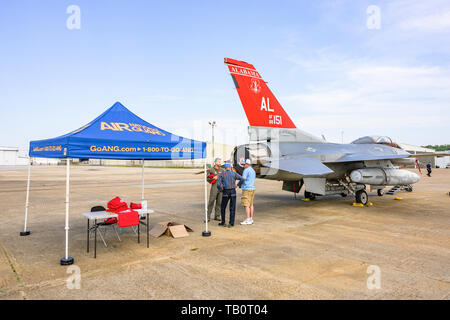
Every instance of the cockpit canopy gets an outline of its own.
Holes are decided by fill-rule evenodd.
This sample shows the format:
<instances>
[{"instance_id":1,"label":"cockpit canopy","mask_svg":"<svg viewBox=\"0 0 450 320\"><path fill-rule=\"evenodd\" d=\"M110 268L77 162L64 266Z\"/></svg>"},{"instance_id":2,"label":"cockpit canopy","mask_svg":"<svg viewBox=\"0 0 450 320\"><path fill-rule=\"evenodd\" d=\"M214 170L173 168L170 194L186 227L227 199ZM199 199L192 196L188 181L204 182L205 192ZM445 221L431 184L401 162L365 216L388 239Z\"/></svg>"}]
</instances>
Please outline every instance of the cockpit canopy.
<instances>
[{"instance_id":1,"label":"cockpit canopy","mask_svg":"<svg viewBox=\"0 0 450 320\"><path fill-rule=\"evenodd\" d=\"M386 136L364 136L353 141L352 144L381 144L388 145L392 147L399 148L399 147L390 137Z\"/></svg>"}]
</instances>

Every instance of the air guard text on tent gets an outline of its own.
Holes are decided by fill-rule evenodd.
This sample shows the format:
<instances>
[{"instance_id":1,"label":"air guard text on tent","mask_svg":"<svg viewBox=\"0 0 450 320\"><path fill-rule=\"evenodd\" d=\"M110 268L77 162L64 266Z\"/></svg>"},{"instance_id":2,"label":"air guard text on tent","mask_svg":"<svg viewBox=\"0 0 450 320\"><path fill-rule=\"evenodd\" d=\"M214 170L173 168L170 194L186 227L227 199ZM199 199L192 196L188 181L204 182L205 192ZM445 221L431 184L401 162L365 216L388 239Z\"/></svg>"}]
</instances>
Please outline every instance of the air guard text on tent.
<instances>
[{"instance_id":1,"label":"air guard text on tent","mask_svg":"<svg viewBox=\"0 0 450 320\"><path fill-rule=\"evenodd\" d=\"M166 135L155 128L150 128L146 126L138 124L130 123L129 124L116 122L112 122L108 124L107 122L101 122L101 126L100 129L103 130L124 131L124 130L132 132L134 131L137 132L143 132L147 133L161 135L163 136Z\"/></svg>"},{"instance_id":2,"label":"air guard text on tent","mask_svg":"<svg viewBox=\"0 0 450 320\"><path fill-rule=\"evenodd\" d=\"M60 151L62 150L62 146L60 145L56 146L51 146L39 147L35 147L34 146L33 151Z\"/></svg>"}]
</instances>

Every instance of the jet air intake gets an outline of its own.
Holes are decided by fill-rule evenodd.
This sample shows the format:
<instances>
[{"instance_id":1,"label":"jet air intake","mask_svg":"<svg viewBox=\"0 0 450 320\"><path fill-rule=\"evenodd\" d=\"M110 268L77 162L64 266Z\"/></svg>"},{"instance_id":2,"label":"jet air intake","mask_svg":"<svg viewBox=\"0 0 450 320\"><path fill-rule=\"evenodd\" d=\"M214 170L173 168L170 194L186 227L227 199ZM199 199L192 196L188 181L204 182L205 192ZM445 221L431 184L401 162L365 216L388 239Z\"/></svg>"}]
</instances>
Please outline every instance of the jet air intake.
<instances>
[{"instance_id":1,"label":"jet air intake","mask_svg":"<svg viewBox=\"0 0 450 320\"><path fill-rule=\"evenodd\" d=\"M250 144L236 146L232 154L233 164L236 170L239 174L243 174L245 159L250 159L252 162L252 166L255 170L258 176L260 173L260 168L262 164L266 163L272 154L270 148L266 144L262 143L256 143Z\"/></svg>"},{"instance_id":2,"label":"jet air intake","mask_svg":"<svg viewBox=\"0 0 450 320\"><path fill-rule=\"evenodd\" d=\"M416 174L407 170L396 169L392 168L365 168L361 169L353 170L350 174L350 178L354 183L374 185L407 185L415 183L419 181L420 177Z\"/></svg>"}]
</instances>

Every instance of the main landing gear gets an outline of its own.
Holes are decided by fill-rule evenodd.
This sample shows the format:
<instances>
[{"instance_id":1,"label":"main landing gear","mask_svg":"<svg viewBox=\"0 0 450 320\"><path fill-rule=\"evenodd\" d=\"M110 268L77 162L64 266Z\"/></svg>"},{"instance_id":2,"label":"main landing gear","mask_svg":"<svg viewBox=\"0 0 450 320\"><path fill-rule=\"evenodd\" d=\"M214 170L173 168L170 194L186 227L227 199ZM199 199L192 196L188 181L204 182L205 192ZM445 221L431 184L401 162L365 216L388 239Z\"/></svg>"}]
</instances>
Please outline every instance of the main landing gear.
<instances>
[{"instance_id":1,"label":"main landing gear","mask_svg":"<svg viewBox=\"0 0 450 320\"><path fill-rule=\"evenodd\" d=\"M311 201L316 199L316 195L313 193L306 191L305 190L304 197L306 198L311 200Z\"/></svg>"},{"instance_id":2,"label":"main landing gear","mask_svg":"<svg viewBox=\"0 0 450 320\"><path fill-rule=\"evenodd\" d=\"M356 203L360 203L364 205L366 205L368 202L368 196L367 192L363 189L355 191L355 195Z\"/></svg>"}]
</instances>

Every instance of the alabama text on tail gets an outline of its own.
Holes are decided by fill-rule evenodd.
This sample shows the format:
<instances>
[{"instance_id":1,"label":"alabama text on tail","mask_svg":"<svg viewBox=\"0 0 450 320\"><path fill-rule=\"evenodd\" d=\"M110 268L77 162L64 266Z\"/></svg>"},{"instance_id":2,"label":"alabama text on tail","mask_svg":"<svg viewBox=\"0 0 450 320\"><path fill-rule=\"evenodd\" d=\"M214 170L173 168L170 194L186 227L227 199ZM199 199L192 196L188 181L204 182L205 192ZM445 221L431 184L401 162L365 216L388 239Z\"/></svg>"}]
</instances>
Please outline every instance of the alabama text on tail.
<instances>
[{"instance_id":1,"label":"alabama text on tail","mask_svg":"<svg viewBox=\"0 0 450 320\"><path fill-rule=\"evenodd\" d=\"M249 122L250 126L280 128L296 128L293 122L286 113L261 76L256 70L254 66L245 62L228 58L225 58L225 63L228 67L235 85Z\"/></svg>"}]
</instances>

